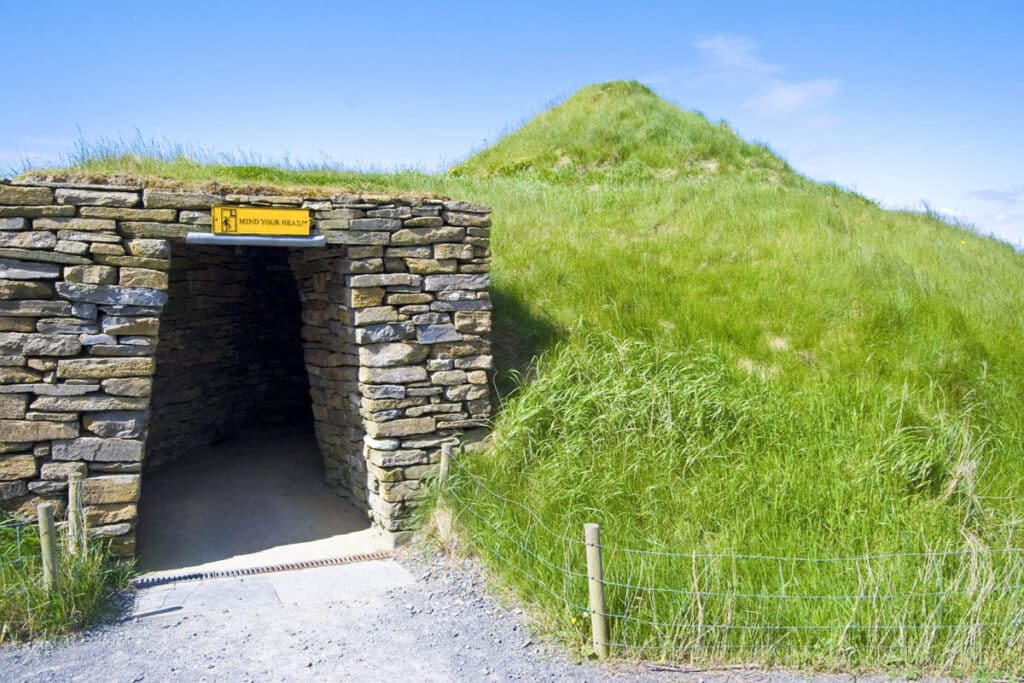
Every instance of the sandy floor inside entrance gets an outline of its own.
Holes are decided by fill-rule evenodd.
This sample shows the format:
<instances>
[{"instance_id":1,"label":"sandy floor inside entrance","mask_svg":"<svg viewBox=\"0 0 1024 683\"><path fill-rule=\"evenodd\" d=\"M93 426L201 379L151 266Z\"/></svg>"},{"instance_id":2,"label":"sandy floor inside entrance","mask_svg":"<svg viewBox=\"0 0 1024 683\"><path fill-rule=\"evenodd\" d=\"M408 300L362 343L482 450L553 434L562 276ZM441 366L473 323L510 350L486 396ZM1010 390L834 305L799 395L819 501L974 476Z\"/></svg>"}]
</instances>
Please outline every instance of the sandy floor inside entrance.
<instances>
[{"instance_id":1,"label":"sandy floor inside entrance","mask_svg":"<svg viewBox=\"0 0 1024 683\"><path fill-rule=\"evenodd\" d=\"M180 461L144 473L138 537L138 570L144 572L189 569L229 569L334 557L347 554L369 552L390 548L386 537L371 527L365 515L324 484L320 455L311 429L255 430L242 437L189 454Z\"/></svg>"}]
</instances>

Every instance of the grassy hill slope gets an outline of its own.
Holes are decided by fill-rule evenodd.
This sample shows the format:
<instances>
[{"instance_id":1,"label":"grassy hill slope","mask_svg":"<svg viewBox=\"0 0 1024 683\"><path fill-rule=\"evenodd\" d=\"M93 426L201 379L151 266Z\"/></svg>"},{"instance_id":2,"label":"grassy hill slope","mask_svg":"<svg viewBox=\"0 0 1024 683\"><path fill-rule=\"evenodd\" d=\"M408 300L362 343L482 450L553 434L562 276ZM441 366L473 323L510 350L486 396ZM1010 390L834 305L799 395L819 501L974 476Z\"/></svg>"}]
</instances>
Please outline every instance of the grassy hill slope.
<instances>
[{"instance_id":1,"label":"grassy hill slope","mask_svg":"<svg viewBox=\"0 0 1024 683\"><path fill-rule=\"evenodd\" d=\"M1024 260L1007 245L920 214L885 211L859 196L803 179L765 149L659 99L637 83L612 83L587 88L442 176L407 173L376 175L216 165L127 154L82 158L78 171L168 176L190 181L264 182L434 191L494 206L493 289L499 374L525 369L531 379L510 395L496 420L493 446L482 456L458 460L451 493L467 532L503 580L540 605L566 637L585 642L582 523L600 521L606 544L655 552L606 551L609 599L616 653L812 664L1013 667L1019 658L1020 593L1024 570L1019 554L992 552L1014 546L1024 474Z\"/></svg>"}]
</instances>

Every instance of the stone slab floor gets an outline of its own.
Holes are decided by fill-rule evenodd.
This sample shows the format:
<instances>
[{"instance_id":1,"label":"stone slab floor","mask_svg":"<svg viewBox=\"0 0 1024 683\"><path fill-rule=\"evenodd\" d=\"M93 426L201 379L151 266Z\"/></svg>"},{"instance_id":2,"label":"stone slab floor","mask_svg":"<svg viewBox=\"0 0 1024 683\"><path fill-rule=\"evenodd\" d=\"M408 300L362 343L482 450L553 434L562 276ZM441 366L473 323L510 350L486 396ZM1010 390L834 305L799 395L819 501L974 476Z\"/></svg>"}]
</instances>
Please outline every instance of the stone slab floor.
<instances>
[{"instance_id":1,"label":"stone slab floor","mask_svg":"<svg viewBox=\"0 0 1024 683\"><path fill-rule=\"evenodd\" d=\"M144 474L138 536L138 570L143 573L204 569L229 569L324 558L389 548L383 536L371 528L366 516L324 484L322 464L311 428L289 428L262 428L235 439L200 449L179 460Z\"/></svg>"}]
</instances>

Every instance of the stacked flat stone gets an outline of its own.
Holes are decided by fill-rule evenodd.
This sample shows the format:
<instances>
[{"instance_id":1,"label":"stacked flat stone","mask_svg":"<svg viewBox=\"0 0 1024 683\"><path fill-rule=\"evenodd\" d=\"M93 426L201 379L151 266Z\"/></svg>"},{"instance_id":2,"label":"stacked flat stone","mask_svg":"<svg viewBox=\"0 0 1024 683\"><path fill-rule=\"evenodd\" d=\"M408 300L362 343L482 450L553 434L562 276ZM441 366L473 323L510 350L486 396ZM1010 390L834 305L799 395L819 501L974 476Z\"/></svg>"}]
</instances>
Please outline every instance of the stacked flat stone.
<instances>
[{"instance_id":1,"label":"stacked flat stone","mask_svg":"<svg viewBox=\"0 0 1024 683\"><path fill-rule=\"evenodd\" d=\"M421 196L221 194L132 185L3 181L0 185L0 506L28 518L42 498L62 502L69 472L83 472L89 534L110 538L120 551L131 554L146 451L160 452L161 444L147 443L152 406L181 404L180 396L152 396L159 340L175 331L161 328L177 251L188 232L210 232L210 205L303 207L311 210L312 234L324 235L328 249L290 249L290 262L302 301L302 338L317 435L331 481L366 509L376 523L403 541L411 527L410 514L422 494L421 481L438 463L442 443L477 436L490 415L487 372L490 368L489 209L475 204Z\"/></svg>"}]
</instances>

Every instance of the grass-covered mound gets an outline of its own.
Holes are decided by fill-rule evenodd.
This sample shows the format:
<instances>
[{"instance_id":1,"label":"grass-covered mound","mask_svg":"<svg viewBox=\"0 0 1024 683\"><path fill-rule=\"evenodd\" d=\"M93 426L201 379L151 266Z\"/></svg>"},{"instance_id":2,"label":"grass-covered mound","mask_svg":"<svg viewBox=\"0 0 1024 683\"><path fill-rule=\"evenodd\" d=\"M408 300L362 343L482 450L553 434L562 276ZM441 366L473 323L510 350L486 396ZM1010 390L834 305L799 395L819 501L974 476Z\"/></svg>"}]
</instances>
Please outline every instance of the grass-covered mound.
<instances>
[{"instance_id":1,"label":"grass-covered mound","mask_svg":"<svg viewBox=\"0 0 1024 683\"><path fill-rule=\"evenodd\" d=\"M1022 604L1015 556L988 552L1015 545L1024 465L1024 258L1007 245L925 215L882 210L862 197L801 178L763 147L744 142L728 129L671 106L639 85L615 83L588 88L447 173L369 175L313 169L295 171L138 154L84 155L77 171L155 175L191 182L272 183L431 191L491 205L496 354L501 378L514 368L529 378L497 415L491 452L457 462L454 494L467 501L461 520L503 579L537 601L583 642L585 622L560 600L585 605L586 588L560 568L580 569L582 549L552 534L578 540L584 521L600 521L607 544L687 555L609 555L609 578L619 583L688 591L688 595L610 587L609 612L637 616L641 621L612 620L612 640L630 644L619 654L707 654L724 659L793 662L989 666L1016 663L1020 646L1002 626ZM693 554L826 558L935 551L973 554L841 562L701 559ZM549 354L531 371L530 360L546 349Z\"/></svg>"}]
</instances>

